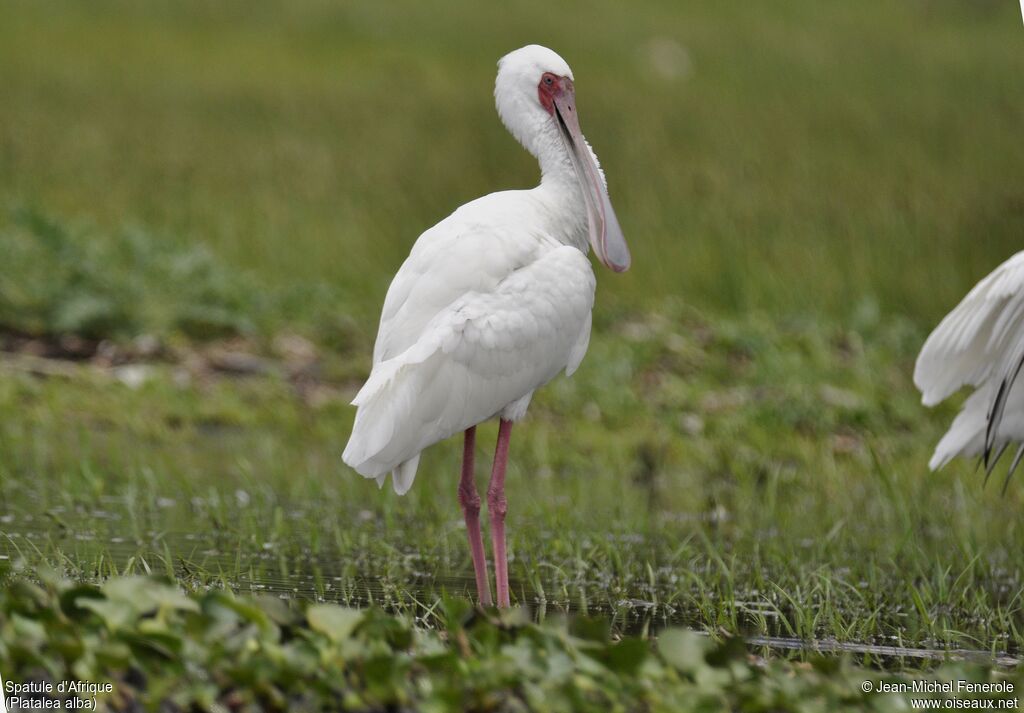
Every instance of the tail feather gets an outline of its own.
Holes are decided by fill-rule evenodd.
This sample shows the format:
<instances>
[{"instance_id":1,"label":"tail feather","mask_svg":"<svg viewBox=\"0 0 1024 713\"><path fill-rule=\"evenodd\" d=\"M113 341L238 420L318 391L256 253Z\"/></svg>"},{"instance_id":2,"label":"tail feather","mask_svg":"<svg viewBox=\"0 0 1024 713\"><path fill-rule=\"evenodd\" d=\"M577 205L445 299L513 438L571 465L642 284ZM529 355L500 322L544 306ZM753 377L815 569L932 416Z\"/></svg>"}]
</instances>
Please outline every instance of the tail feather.
<instances>
[{"instance_id":1,"label":"tail feather","mask_svg":"<svg viewBox=\"0 0 1024 713\"><path fill-rule=\"evenodd\" d=\"M420 455L418 452L414 457L400 464L392 473L392 485L396 494L403 495L407 493L412 486L417 470Z\"/></svg>"},{"instance_id":2,"label":"tail feather","mask_svg":"<svg viewBox=\"0 0 1024 713\"><path fill-rule=\"evenodd\" d=\"M393 489L397 495L404 495L411 489L417 471L420 454L418 453L408 460L398 465L395 469L391 471ZM383 488L385 482L387 478L387 471L375 476L364 476L375 480L379 488Z\"/></svg>"},{"instance_id":3,"label":"tail feather","mask_svg":"<svg viewBox=\"0 0 1024 713\"><path fill-rule=\"evenodd\" d=\"M385 450L393 450L403 415L411 412L418 390L405 383L410 375L416 376L420 381L431 378L433 369L424 368L423 362L429 355L429 351L416 345L400 355L376 365L367 381L351 403L358 407L352 434L343 455L343 461L366 477L376 477L396 468L395 463L384 463L382 456ZM408 453L396 461L400 463L410 458Z\"/></svg>"}]
</instances>

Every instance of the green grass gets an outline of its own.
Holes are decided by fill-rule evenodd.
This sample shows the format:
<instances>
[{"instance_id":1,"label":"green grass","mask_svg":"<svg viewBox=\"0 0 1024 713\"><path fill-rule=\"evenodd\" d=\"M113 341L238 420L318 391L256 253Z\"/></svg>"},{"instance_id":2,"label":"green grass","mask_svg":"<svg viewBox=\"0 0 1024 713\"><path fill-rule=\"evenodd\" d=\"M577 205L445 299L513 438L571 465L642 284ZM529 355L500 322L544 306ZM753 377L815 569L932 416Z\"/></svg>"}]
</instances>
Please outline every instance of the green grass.
<instances>
[{"instance_id":1,"label":"green grass","mask_svg":"<svg viewBox=\"0 0 1024 713\"><path fill-rule=\"evenodd\" d=\"M0 324L10 343L52 349L70 334L103 344L89 364L49 370L25 356L0 360L0 544L19 578L45 564L79 580L157 571L198 589L211 585L388 608L423 618L449 592L468 595L473 584L455 495L458 443L445 443L426 453L415 489L402 500L353 474L339 460L353 418L348 402L366 371L385 286L417 234L459 204L486 191L534 183L537 168L501 129L490 96L496 57L531 40L552 45L574 65L585 130L600 155L635 258L626 275L601 274L592 348L580 372L545 389L515 434L509 487L513 596L543 617L568 610L610 615L621 630L679 623L714 631L1016 653L1023 644L1021 486L983 488L970 463L928 474L927 457L955 410L924 411L910 381L913 358L928 329L986 272L1018 249L1024 229L1024 93L1020 17L1012 3L786 3L758 6L599 3L581 10L528 2L495 9L460 2L447 14L418 4L245 4L14 3L0 7ZM210 367L230 348L264 357L258 377L228 378ZM157 340L140 373L124 370L142 336ZM287 344L297 333L313 345L316 358L295 360ZM492 426L479 439L489 455Z\"/></svg>"},{"instance_id":2,"label":"green grass","mask_svg":"<svg viewBox=\"0 0 1024 713\"><path fill-rule=\"evenodd\" d=\"M920 334L908 323L866 324L859 333L812 321L707 320L687 308L665 304L654 317L616 322L596 336L587 365L572 379L555 382L539 396L529 420L516 430L509 489L514 599L544 612L602 612L630 631L679 621L709 630L906 645L1016 651L1021 645L1019 490L984 489L966 464L928 475L924 464L951 411L936 417L921 409L907 375ZM233 380L193 365L152 362L140 387L121 383L123 371L83 368L44 381L15 359L0 386L0 411L19 415L0 424L6 550L21 568L45 562L77 578L96 579L126 573L167 572L198 588L213 583L240 589L386 606L416 614L433 605L441 591L471 594L471 570L454 493L460 445L454 440L427 451L417 486L403 499L349 472L337 457L352 423L348 401L357 386L349 359L324 351L317 369L322 379L312 391L283 366L270 375ZM494 433L489 425L480 437L485 458ZM214 353L212 345L190 357L192 363Z\"/></svg>"}]
</instances>

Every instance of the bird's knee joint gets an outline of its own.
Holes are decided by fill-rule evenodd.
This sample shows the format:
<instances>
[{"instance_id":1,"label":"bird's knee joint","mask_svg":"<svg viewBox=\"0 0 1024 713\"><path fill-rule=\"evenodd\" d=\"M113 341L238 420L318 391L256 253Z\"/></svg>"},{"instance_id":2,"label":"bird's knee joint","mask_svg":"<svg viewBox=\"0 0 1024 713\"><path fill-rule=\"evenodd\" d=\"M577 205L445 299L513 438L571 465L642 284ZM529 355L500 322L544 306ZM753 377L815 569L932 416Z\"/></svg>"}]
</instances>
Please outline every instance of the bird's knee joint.
<instances>
[{"instance_id":1,"label":"bird's knee joint","mask_svg":"<svg viewBox=\"0 0 1024 713\"><path fill-rule=\"evenodd\" d=\"M492 517L499 517L503 519L507 512L507 501L504 494L488 492L488 504L489 512Z\"/></svg>"},{"instance_id":2,"label":"bird's knee joint","mask_svg":"<svg viewBox=\"0 0 1024 713\"><path fill-rule=\"evenodd\" d=\"M460 504L464 510L472 514L478 514L481 506L481 500L478 494L475 490L466 488L465 489L460 487L458 492Z\"/></svg>"}]
</instances>

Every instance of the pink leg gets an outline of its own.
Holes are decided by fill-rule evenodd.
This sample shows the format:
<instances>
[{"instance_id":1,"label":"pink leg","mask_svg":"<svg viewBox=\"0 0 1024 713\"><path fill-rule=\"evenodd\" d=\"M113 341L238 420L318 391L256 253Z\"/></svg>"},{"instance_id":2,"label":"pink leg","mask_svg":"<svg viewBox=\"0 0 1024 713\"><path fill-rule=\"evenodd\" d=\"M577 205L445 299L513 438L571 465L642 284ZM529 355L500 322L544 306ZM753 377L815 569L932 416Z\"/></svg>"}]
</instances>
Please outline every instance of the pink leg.
<instances>
[{"instance_id":1,"label":"pink leg","mask_svg":"<svg viewBox=\"0 0 1024 713\"><path fill-rule=\"evenodd\" d=\"M512 422L502 419L500 423L493 468L488 491L488 501L496 575L497 601L498 608L510 607L505 530L504 524L507 511L507 503L504 491L505 477Z\"/></svg>"},{"instance_id":2,"label":"pink leg","mask_svg":"<svg viewBox=\"0 0 1024 713\"><path fill-rule=\"evenodd\" d=\"M465 430L462 471L458 491L459 502L463 510L475 573L479 601L484 607L492 604L487 567L479 519L481 501L475 484L474 469L475 426Z\"/></svg>"}]
</instances>

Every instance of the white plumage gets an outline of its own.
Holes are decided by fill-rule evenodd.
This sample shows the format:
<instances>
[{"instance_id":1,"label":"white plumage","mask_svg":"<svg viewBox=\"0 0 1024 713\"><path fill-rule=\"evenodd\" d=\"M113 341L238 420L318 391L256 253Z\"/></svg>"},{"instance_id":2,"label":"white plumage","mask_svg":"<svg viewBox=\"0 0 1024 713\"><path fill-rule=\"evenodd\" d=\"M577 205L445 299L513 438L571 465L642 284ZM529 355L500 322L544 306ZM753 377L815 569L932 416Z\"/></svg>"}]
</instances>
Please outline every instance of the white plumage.
<instances>
[{"instance_id":1,"label":"white plumage","mask_svg":"<svg viewBox=\"0 0 1024 713\"><path fill-rule=\"evenodd\" d=\"M1024 355L1024 251L1013 256L978 283L953 311L949 313L929 336L917 360L914 375L914 382L922 393L922 402L929 406L939 403L965 385L975 388L937 447L929 465L934 471L956 456L972 457L982 455L991 467L1009 444L1024 442L1024 390L1017 378ZM1019 461L1022 451L1018 451L1010 472Z\"/></svg>"},{"instance_id":2,"label":"white plumage","mask_svg":"<svg viewBox=\"0 0 1024 713\"><path fill-rule=\"evenodd\" d=\"M523 418L533 392L562 372L573 373L582 359L588 346L596 280L586 255L589 239L604 262L618 271L627 268L629 259L594 155L579 132L572 97L571 69L555 52L531 45L501 59L495 92L498 111L507 128L540 162L543 180L535 189L494 193L468 203L420 236L387 292L374 351L372 373L352 403L358 407L353 432L342 459L361 474L382 481L392 471L394 491L403 495L412 485L422 449L496 416L513 422ZM544 103L546 82L552 86L550 108ZM548 74L562 82L548 83Z\"/></svg>"}]
</instances>

